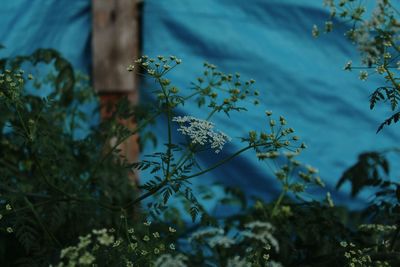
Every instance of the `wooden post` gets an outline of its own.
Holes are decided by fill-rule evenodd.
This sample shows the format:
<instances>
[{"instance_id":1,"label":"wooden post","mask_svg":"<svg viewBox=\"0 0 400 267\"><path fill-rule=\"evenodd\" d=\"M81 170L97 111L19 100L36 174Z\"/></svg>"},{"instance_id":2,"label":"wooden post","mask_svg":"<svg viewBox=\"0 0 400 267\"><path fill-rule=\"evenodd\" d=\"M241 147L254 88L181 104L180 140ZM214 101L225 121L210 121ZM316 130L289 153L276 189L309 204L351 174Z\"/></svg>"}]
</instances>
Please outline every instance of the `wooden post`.
<instances>
[{"instance_id":1,"label":"wooden post","mask_svg":"<svg viewBox=\"0 0 400 267\"><path fill-rule=\"evenodd\" d=\"M102 92L114 93L115 92L134 92L136 85L136 80L135 75L129 74L126 70L127 66L131 64L138 57L139 39L138 33L139 29L138 24L138 9L136 0L92 0L93 8L93 34L92 38L93 56L93 82L95 90Z\"/></svg>"},{"instance_id":2,"label":"wooden post","mask_svg":"<svg viewBox=\"0 0 400 267\"><path fill-rule=\"evenodd\" d=\"M127 66L132 64L133 60L137 58L139 53L139 23L138 0L92 0L93 28L92 42L93 60L93 84L94 88L100 95L101 106L114 105L121 97L127 97L133 105L138 102L137 76L126 70ZM139 136L135 135L128 139L119 148L124 158L131 162L137 161L139 152L137 140ZM136 126L133 120L120 122L133 130ZM107 119L111 114L103 108L101 112L102 119Z\"/></svg>"}]
</instances>

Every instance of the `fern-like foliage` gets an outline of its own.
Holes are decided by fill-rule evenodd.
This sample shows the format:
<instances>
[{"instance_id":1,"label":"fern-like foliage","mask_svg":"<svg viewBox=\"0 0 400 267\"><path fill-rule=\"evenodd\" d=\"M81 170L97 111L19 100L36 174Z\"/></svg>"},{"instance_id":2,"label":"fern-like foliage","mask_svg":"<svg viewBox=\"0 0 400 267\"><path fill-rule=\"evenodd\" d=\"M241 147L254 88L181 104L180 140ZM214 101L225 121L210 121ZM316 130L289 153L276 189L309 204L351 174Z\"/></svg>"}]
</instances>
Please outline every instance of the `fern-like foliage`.
<instances>
[{"instance_id":1,"label":"fern-like foliage","mask_svg":"<svg viewBox=\"0 0 400 267\"><path fill-rule=\"evenodd\" d=\"M351 192L351 196L354 197L365 187L370 186L378 186L384 184L386 178L389 173L389 164L385 156L380 153L376 152L365 152L367 153L360 154L356 163L345 171L337 183L336 188L339 188L347 181L351 182L352 189Z\"/></svg>"}]
</instances>

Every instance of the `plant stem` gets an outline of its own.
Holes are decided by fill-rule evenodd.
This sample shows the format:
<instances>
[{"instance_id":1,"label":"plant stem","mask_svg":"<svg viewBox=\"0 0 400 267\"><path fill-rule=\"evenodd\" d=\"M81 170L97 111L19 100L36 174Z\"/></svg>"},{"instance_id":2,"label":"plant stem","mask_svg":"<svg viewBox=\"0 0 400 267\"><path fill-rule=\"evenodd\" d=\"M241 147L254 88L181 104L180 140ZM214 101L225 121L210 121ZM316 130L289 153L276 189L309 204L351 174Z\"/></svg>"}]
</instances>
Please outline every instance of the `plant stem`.
<instances>
[{"instance_id":1,"label":"plant stem","mask_svg":"<svg viewBox=\"0 0 400 267\"><path fill-rule=\"evenodd\" d=\"M57 240L57 239L48 229L44 224L41 219L39 215L36 211L34 207L30 201L29 201L27 197L24 197L24 201L26 202L28 206L31 210L34 215L34 216L45 233L60 247L62 247L61 243Z\"/></svg>"},{"instance_id":2,"label":"plant stem","mask_svg":"<svg viewBox=\"0 0 400 267\"><path fill-rule=\"evenodd\" d=\"M275 204L271 213L271 215L273 218L276 214L278 208L281 203L287 192L287 191L286 187L281 193L278 198L276 202L275 203Z\"/></svg>"},{"instance_id":3,"label":"plant stem","mask_svg":"<svg viewBox=\"0 0 400 267\"><path fill-rule=\"evenodd\" d=\"M253 145L248 145L248 146L241 149L236 152L228 157L225 157L227 158L221 160L215 164L204 170L189 176L186 176L181 178L175 179L175 181L179 181L186 180L193 178L208 172L222 165L231 160L242 153L250 149L251 148L255 148L255 147L271 145L273 143L261 143Z\"/></svg>"}]
</instances>

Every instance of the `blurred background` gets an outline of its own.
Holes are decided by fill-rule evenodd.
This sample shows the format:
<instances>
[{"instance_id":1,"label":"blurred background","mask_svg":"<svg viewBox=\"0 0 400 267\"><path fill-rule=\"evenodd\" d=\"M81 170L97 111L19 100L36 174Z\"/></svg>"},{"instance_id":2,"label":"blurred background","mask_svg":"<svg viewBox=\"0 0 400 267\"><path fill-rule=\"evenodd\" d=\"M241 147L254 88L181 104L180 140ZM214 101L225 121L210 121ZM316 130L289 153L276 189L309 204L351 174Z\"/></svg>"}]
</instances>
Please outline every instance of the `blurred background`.
<instances>
[{"instance_id":1,"label":"blurred background","mask_svg":"<svg viewBox=\"0 0 400 267\"><path fill-rule=\"evenodd\" d=\"M6 47L0 50L0 58L28 54L39 48L54 48L71 61L76 69L90 76L94 89L100 93L100 101L115 101L125 95L134 103L153 100L150 92L154 82L126 72L126 67L141 55L174 55L182 59L182 64L170 73L169 79L183 92L190 92L190 82L195 80L202 71L204 61L214 64L225 73L239 72L244 79L255 79L261 102L258 106L248 105L249 112L229 117L218 113L213 120L219 129L233 138L233 142L225 147L220 154L212 157L208 155L199 160L202 166L209 166L217 159L237 150L240 146L239 137L247 134L249 130L262 130L266 128L265 110L272 110L275 116L283 115L308 147L298 159L317 168L335 202L357 207L363 206L370 197L371 192L366 190L354 200L349 197L350 183L336 191L334 187L344 171L356 162L359 154L368 151L380 150L396 146L398 138L397 125L388 127L376 135L377 126L391 113L382 108L370 112L368 97L382 82L372 75L367 82L358 80L358 72L344 72L343 67L350 59L357 63L358 55L355 47L343 37L345 24L337 22L333 32L316 39L310 34L314 24L323 25L329 14L322 0L211 0L45 0L41 1L21 0L3 0L0 9L0 43ZM217 182L242 188L249 195L256 195L268 200L277 197L278 184L266 165L258 161L252 152L248 152L207 177L199 177L192 182L198 185L207 185L209 189ZM163 149L166 138L161 123L153 127L159 141L156 147L149 145L140 155L134 142L126 145L132 159ZM189 114L202 119L205 111L187 103L180 111L180 115ZM81 108L93 116L93 126L100 121L101 115L94 112L98 102ZM139 180L146 181L146 175L142 174ZM215 207L215 203L207 203L209 208ZM392 177L397 177L398 173L392 172Z\"/></svg>"}]
</instances>

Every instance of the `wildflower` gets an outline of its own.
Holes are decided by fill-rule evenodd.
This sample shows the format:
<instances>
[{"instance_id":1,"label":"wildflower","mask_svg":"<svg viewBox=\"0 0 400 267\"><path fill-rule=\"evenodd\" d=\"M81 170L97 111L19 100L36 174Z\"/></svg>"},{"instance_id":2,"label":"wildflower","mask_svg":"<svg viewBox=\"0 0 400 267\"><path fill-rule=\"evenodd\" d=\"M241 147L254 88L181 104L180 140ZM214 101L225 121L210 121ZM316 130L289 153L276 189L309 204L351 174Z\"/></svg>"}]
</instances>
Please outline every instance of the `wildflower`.
<instances>
[{"instance_id":1,"label":"wildflower","mask_svg":"<svg viewBox=\"0 0 400 267\"><path fill-rule=\"evenodd\" d=\"M329 21L325 22L325 31L327 32L331 32L333 29L333 25L332 21Z\"/></svg>"},{"instance_id":2,"label":"wildflower","mask_svg":"<svg viewBox=\"0 0 400 267\"><path fill-rule=\"evenodd\" d=\"M175 245L171 243L169 246L169 247L171 250L175 250Z\"/></svg>"},{"instance_id":3,"label":"wildflower","mask_svg":"<svg viewBox=\"0 0 400 267\"><path fill-rule=\"evenodd\" d=\"M285 146L289 146L290 145L290 141L286 140L284 143Z\"/></svg>"},{"instance_id":4,"label":"wildflower","mask_svg":"<svg viewBox=\"0 0 400 267\"><path fill-rule=\"evenodd\" d=\"M190 243L193 239L199 239L205 236L209 236L222 235L224 234L224 230L221 228L211 227L206 229L195 231L197 232L192 233L191 237L189 239Z\"/></svg>"},{"instance_id":5,"label":"wildflower","mask_svg":"<svg viewBox=\"0 0 400 267\"><path fill-rule=\"evenodd\" d=\"M121 244L122 240L120 239L119 239L114 242L112 247L117 247Z\"/></svg>"},{"instance_id":6,"label":"wildflower","mask_svg":"<svg viewBox=\"0 0 400 267\"><path fill-rule=\"evenodd\" d=\"M138 244L136 243L131 243L130 242L129 247L133 252L138 246Z\"/></svg>"},{"instance_id":7,"label":"wildflower","mask_svg":"<svg viewBox=\"0 0 400 267\"><path fill-rule=\"evenodd\" d=\"M160 238L160 236L158 232L154 232L153 235L155 238Z\"/></svg>"},{"instance_id":8,"label":"wildflower","mask_svg":"<svg viewBox=\"0 0 400 267\"><path fill-rule=\"evenodd\" d=\"M127 67L127 71L131 72L132 71L134 70L134 65L130 65Z\"/></svg>"},{"instance_id":9,"label":"wildflower","mask_svg":"<svg viewBox=\"0 0 400 267\"><path fill-rule=\"evenodd\" d=\"M150 240L149 236L145 235L143 238L143 241L147 241L146 242Z\"/></svg>"},{"instance_id":10,"label":"wildflower","mask_svg":"<svg viewBox=\"0 0 400 267\"><path fill-rule=\"evenodd\" d=\"M282 125L286 125L287 124L286 119L282 116L281 115L279 119L280 121L281 126Z\"/></svg>"},{"instance_id":11,"label":"wildflower","mask_svg":"<svg viewBox=\"0 0 400 267\"><path fill-rule=\"evenodd\" d=\"M306 164L306 168L309 173L313 174L318 173L318 169L311 167L313 166L307 165Z\"/></svg>"},{"instance_id":12,"label":"wildflower","mask_svg":"<svg viewBox=\"0 0 400 267\"><path fill-rule=\"evenodd\" d=\"M7 227L6 230L8 233L13 233L13 229L11 227Z\"/></svg>"},{"instance_id":13,"label":"wildflower","mask_svg":"<svg viewBox=\"0 0 400 267\"><path fill-rule=\"evenodd\" d=\"M279 250L279 244L277 240L271 233L274 229L272 225L266 222L255 221L255 222L250 223L245 225L246 228L249 228L249 230L242 231L241 234L243 237L255 240L260 242L264 244L265 245L271 245L275 250L277 253ZM254 229L257 228L259 229Z\"/></svg>"},{"instance_id":14,"label":"wildflower","mask_svg":"<svg viewBox=\"0 0 400 267\"><path fill-rule=\"evenodd\" d=\"M157 248L154 249L154 254L159 254L160 252L161 251Z\"/></svg>"},{"instance_id":15,"label":"wildflower","mask_svg":"<svg viewBox=\"0 0 400 267\"><path fill-rule=\"evenodd\" d=\"M75 247L69 247L62 249L60 255L60 257L61 259L68 255L68 258L73 259L77 258L78 257L77 250Z\"/></svg>"},{"instance_id":16,"label":"wildflower","mask_svg":"<svg viewBox=\"0 0 400 267\"><path fill-rule=\"evenodd\" d=\"M275 121L271 119L269 123L271 127L275 126L276 124L276 122Z\"/></svg>"},{"instance_id":17,"label":"wildflower","mask_svg":"<svg viewBox=\"0 0 400 267\"><path fill-rule=\"evenodd\" d=\"M130 228L129 230L128 228L128 233L133 234L134 232L134 228Z\"/></svg>"},{"instance_id":18,"label":"wildflower","mask_svg":"<svg viewBox=\"0 0 400 267\"><path fill-rule=\"evenodd\" d=\"M258 228L262 228L270 230L274 230L274 226L271 223L267 222L258 221L255 221L245 224L245 227L251 229Z\"/></svg>"},{"instance_id":19,"label":"wildflower","mask_svg":"<svg viewBox=\"0 0 400 267\"><path fill-rule=\"evenodd\" d=\"M150 226L151 225L151 221L147 221L143 223L145 226Z\"/></svg>"},{"instance_id":20,"label":"wildflower","mask_svg":"<svg viewBox=\"0 0 400 267\"><path fill-rule=\"evenodd\" d=\"M376 71L380 74L383 74L386 70L385 71L385 66L384 65L380 65L376 67Z\"/></svg>"},{"instance_id":21,"label":"wildflower","mask_svg":"<svg viewBox=\"0 0 400 267\"><path fill-rule=\"evenodd\" d=\"M6 210L10 211L11 209L12 211L12 206L9 204L6 205Z\"/></svg>"},{"instance_id":22,"label":"wildflower","mask_svg":"<svg viewBox=\"0 0 400 267\"><path fill-rule=\"evenodd\" d=\"M242 259L238 256L234 256L236 257L230 258L228 259L227 266L230 267L251 267L251 263L246 261L246 258Z\"/></svg>"},{"instance_id":23,"label":"wildflower","mask_svg":"<svg viewBox=\"0 0 400 267\"><path fill-rule=\"evenodd\" d=\"M128 260L126 262L126 267L133 267L134 266L132 262Z\"/></svg>"},{"instance_id":24,"label":"wildflower","mask_svg":"<svg viewBox=\"0 0 400 267\"><path fill-rule=\"evenodd\" d=\"M351 71L352 67L352 61L348 61L345 65L343 69L346 70Z\"/></svg>"},{"instance_id":25,"label":"wildflower","mask_svg":"<svg viewBox=\"0 0 400 267\"><path fill-rule=\"evenodd\" d=\"M101 229L103 230L93 230L93 232L96 236L97 234L97 239L100 244L103 245L108 246L115 242L113 241L115 240L113 235L110 235L108 234L106 229Z\"/></svg>"},{"instance_id":26,"label":"wildflower","mask_svg":"<svg viewBox=\"0 0 400 267\"><path fill-rule=\"evenodd\" d=\"M319 30L317 25L313 25L312 32L312 36L315 38L319 36Z\"/></svg>"},{"instance_id":27,"label":"wildflower","mask_svg":"<svg viewBox=\"0 0 400 267\"><path fill-rule=\"evenodd\" d=\"M154 262L154 266L157 267L186 267L185 261L187 261L187 257L181 254L179 254L175 256L173 256L169 254L163 254Z\"/></svg>"},{"instance_id":28,"label":"wildflower","mask_svg":"<svg viewBox=\"0 0 400 267\"><path fill-rule=\"evenodd\" d=\"M215 152L215 153L219 153L226 142L231 140L231 138L222 132L218 131L217 132L213 130L214 124L210 122L203 120L190 116L186 116L182 117L178 116L173 118L172 121L178 122L180 125L178 131L184 135L188 135L194 145L195 144L205 145L205 144L209 143L211 147Z\"/></svg>"},{"instance_id":29,"label":"wildflower","mask_svg":"<svg viewBox=\"0 0 400 267\"><path fill-rule=\"evenodd\" d=\"M84 255L81 256L79 260L79 263L83 265L88 265L92 264L95 260L95 257L91 254L89 252L85 252Z\"/></svg>"},{"instance_id":30,"label":"wildflower","mask_svg":"<svg viewBox=\"0 0 400 267\"><path fill-rule=\"evenodd\" d=\"M324 183L318 175L316 178L315 176L315 183L320 186L323 187L325 187L325 184Z\"/></svg>"},{"instance_id":31,"label":"wildflower","mask_svg":"<svg viewBox=\"0 0 400 267\"><path fill-rule=\"evenodd\" d=\"M80 236L79 239L80 241L78 245L78 249L84 248L88 246L91 242L91 234L89 234L83 237Z\"/></svg>"},{"instance_id":32,"label":"wildflower","mask_svg":"<svg viewBox=\"0 0 400 267\"><path fill-rule=\"evenodd\" d=\"M363 81L367 80L368 76L368 73L365 71L360 71L359 78L359 79Z\"/></svg>"},{"instance_id":33,"label":"wildflower","mask_svg":"<svg viewBox=\"0 0 400 267\"><path fill-rule=\"evenodd\" d=\"M330 192L327 192L326 195L326 200L329 206L330 207L334 207L334 203L331 197L331 196Z\"/></svg>"},{"instance_id":34,"label":"wildflower","mask_svg":"<svg viewBox=\"0 0 400 267\"><path fill-rule=\"evenodd\" d=\"M172 233L176 232L176 229L175 229L171 227L169 227L169 231Z\"/></svg>"},{"instance_id":35,"label":"wildflower","mask_svg":"<svg viewBox=\"0 0 400 267\"><path fill-rule=\"evenodd\" d=\"M213 237L209 240L209 245L212 247L220 246L226 248L232 247L230 246L236 243L235 242L234 240L230 238L225 236L218 235Z\"/></svg>"}]
</instances>

